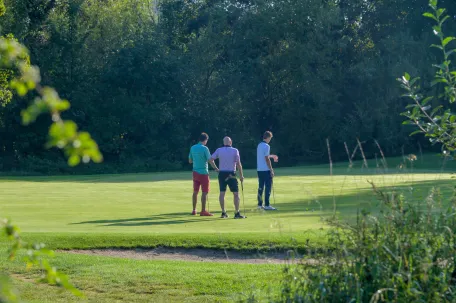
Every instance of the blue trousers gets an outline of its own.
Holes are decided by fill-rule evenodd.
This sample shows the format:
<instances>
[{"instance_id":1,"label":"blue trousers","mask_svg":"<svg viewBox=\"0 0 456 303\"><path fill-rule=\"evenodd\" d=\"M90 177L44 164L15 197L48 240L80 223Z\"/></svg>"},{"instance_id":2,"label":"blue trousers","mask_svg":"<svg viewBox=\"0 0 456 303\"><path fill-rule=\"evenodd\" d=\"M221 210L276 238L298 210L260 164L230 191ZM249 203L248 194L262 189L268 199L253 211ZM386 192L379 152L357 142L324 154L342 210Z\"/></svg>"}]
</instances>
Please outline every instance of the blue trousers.
<instances>
[{"instance_id":1,"label":"blue trousers","mask_svg":"<svg viewBox=\"0 0 456 303\"><path fill-rule=\"evenodd\" d=\"M257 171L258 175L259 186L258 189L258 197L257 195L258 201L258 206L262 206L263 204L263 192L265 188L265 206L269 206L270 204L270 197L272 186L272 179L270 171Z\"/></svg>"}]
</instances>

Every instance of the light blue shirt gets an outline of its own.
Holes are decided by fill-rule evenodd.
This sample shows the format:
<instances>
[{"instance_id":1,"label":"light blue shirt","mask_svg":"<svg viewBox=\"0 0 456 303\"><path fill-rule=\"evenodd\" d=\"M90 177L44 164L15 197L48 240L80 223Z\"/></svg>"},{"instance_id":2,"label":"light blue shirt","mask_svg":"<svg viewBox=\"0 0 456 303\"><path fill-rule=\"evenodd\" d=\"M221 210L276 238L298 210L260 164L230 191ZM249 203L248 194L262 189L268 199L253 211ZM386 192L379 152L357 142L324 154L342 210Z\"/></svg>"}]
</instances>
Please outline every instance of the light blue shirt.
<instances>
[{"instance_id":1,"label":"light blue shirt","mask_svg":"<svg viewBox=\"0 0 456 303\"><path fill-rule=\"evenodd\" d=\"M196 173L207 175L209 174L208 167L208 160L209 160L211 156L208 148L202 144L200 143L199 143L193 146L192 145L189 155L189 159L191 159L193 163L193 171L198 172Z\"/></svg>"},{"instance_id":2,"label":"light blue shirt","mask_svg":"<svg viewBox=\"0 0 456 303\"><path fill-rule=\"evenodd\" d=\"M264 141L260 143L257 148L257 171L270 171L270 170L267 164L265 157L270 155L270 146Z\"/></svg>"}]
</instances>

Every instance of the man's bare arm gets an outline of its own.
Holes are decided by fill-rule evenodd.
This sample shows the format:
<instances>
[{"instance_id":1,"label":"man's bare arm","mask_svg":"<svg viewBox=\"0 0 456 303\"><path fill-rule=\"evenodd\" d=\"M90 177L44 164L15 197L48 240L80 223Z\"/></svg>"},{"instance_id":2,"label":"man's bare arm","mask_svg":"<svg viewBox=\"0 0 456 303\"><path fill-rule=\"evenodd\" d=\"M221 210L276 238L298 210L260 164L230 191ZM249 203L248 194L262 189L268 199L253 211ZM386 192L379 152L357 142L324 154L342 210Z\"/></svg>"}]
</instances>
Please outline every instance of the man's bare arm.
<instances>
[{"instance_id":1,"label":"man's bare arm","mask_svg":"<svg viewBox=\"0 0 456 303\"><path fill-rule=\"evenodd\" d=\"M192 164L193 163L192 159L189 158L189 163Z\"/></svg>"},{"instance_id":2,"label":"man's bare arm","mask_svg":"<svg viewBox=\"0 0 456 303\"><path fill-rule=\"evenodd\" d=\"M275 161L273 162L278 162L278 156L273 154L272 154L268 156L270 157L268 158L271 158Z\"/></svg>"},{"instance_id":3,"label":"man's bare arm","mask_svg":"<svg viewBox=\"0 0 456 303\"><path fill-rule=\"evenodd\" d=\"M219 170L216 165L215 162L215 160L211 158L208 160L208 162L211 166L216 172L219 172Z\"/></svg>"},{"instance_id":4,"label":"man's bare arm","mask_svg":"<svg viewBox=\"0 0 456 303\"><path fill-rule=\"evenodd\" d=\"M270 156L265 156L265 158L267 165L270 170L272 178L274 175L274 171L272 167L272 162L271 164Z\"/></svg>"},{"instance_id":5,"label":"man's bare arm","mask_svg":"<svg viewBox=\"0 0 456 303\"><path fill-rule=\"evenodd\" d=\"M240 161L237 161L236 165L239 170L240 177L241 183L244 180L243 171L242 165Z\"/></svg>"}]
</instances>

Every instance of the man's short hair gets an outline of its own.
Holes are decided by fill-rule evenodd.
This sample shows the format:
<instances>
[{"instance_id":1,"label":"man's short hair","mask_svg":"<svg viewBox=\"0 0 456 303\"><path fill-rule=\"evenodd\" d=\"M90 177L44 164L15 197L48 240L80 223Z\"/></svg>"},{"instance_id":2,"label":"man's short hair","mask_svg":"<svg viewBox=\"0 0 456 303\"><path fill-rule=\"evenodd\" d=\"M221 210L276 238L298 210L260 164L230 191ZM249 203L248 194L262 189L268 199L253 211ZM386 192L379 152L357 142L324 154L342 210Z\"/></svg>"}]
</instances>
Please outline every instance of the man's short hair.
<instances>
[{"instance_id":1,"label":"man's short hair","mask_svg":"<svg viewBox=\"0 0 456 303\"><path fill-rule=\"evenodd\" d=\"M272 138L273 136L272 132L268 131L266 131L263 135L263 139L265 139Z\"/></svg>"},{"instance_id":2,"label":"man's short hair","mask_svg":"<svg viewBox=\"0 0 456 303\"><path fill-rule=\"evenodd\" d=\"M209 139L209 138L208 134L203 132L199 137L199 142L203 142Z\"/></svg>"}]
</instances>

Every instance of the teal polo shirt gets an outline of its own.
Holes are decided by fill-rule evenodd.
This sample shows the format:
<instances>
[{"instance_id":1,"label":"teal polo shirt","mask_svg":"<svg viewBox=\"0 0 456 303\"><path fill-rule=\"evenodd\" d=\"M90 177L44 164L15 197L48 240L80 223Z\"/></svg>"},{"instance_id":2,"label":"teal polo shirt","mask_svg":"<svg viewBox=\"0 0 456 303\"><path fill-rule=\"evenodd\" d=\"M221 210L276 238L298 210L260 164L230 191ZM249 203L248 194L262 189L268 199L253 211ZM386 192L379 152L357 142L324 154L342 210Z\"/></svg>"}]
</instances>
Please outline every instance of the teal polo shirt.
<instances>
[{"instance_id":1,"label":"teal polo shirt","mask_svg":"<svg viewBox=\"0 0 456 303\"><path fill-rule=\"evenodd\" d=\"M209 160L211 156L208 148L202 144L200 143L199 143L191 147L189 155L189 160L190 158L193 162L193 171L198 172L196 173L207 175L209 174L208 167L208 160Z\"/></svg>"}]
</instances>

